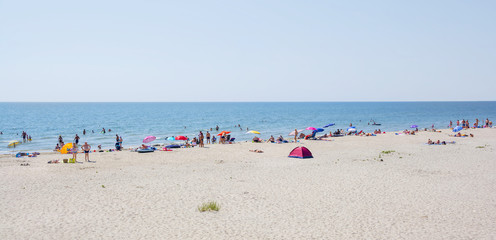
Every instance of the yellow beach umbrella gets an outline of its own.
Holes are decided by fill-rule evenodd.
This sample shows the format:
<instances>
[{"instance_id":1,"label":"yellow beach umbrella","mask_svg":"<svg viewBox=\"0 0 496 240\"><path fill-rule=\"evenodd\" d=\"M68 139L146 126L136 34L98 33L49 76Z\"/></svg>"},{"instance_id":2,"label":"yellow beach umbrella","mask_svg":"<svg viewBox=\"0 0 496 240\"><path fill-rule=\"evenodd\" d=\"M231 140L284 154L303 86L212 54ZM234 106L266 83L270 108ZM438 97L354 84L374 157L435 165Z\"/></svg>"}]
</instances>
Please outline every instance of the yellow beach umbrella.
<instances>
[{"instance_id":1,"label":"yellow beach umbrella","mask_svg":"<svg viewBox=\"0 0 496 240\"><path fill-rule=\"evenodd\" d=\"M17 140L13 140L9 142L8 147L14 147L15 149L15 146L21 144L21 142Z\"/></svg>"},{"instance_id":2,"label":"yellow beach umbrella","mask_svg":"<svg viewBox=\"0 0 496 240\"><path fill-rule=\"evenodd\" d=\"M64 145L59 151L61 154L65 154L70 153L70 152L73 147L73 143L68 143Z\"/></svg>"},{"instance_id":3,"label":"yellow beach umbrella","mask_svg":"<svg viewBox=\"0 0 496 240\"><path fill-rule=\"evenodd\" d=\"M252 130L247 132L248 133L260 134L260 132Z\"/></svg>"}]
</instances>

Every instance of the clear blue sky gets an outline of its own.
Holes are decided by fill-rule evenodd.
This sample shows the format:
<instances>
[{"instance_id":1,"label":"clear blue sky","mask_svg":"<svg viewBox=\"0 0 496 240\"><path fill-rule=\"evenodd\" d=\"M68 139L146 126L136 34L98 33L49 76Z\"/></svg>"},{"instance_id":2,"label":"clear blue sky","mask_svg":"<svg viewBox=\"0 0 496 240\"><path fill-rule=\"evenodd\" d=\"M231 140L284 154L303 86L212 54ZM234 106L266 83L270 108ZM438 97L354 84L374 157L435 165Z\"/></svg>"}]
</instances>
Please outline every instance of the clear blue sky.
<instances>
[{"instance_id":1,"label":"clear blue sky","mask_svg":"<svg viewBox=\"0 0 496 240\"><path fill-rule=\"evenodd\" d=\"M0 1L0 101L306 101L367 101L496 100L496 1L231 1Z\"/></svg>"}]
</instances>

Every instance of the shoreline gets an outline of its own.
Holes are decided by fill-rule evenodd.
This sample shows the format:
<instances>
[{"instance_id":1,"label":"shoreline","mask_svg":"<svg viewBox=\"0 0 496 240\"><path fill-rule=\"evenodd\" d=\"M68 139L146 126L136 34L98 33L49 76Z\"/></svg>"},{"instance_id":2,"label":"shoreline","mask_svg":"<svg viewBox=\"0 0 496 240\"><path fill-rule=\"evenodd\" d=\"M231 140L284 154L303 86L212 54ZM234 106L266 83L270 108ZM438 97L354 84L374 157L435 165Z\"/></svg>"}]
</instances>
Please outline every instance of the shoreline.
<instances>
[{"instance_id":1,"label":"shoreline","mask_svg":"<svg viewBox=\"0 0 496 240\"><path fill-rule=\"evenodd\" d=\"M58 152L51 150L44 149L42 150L31 150L13 151L10 153L0 153L0 156L13 155L17 154L19 152L37 152L45 154L51 153L58 154ZM160 143L156 143L152 142L151 146L158 146L163 147L167 145L183 144L183 141L175 141L177 142ZM366 136L344 135L346 136L333 137L329 137L324 139L324 141L344 137L374 137L372 136ZM384 134L376 134L379 136L389 134L403 134L404 129L397 131L391 131ZM139 147L141 143L140 144L124 147L122 151L128 151L135 148ZM472 130L479 129L494 129L494 127L483 127L479 128L475 128L463 129L462 131ZM440 131L444 133L448 132L453 134L452 129L444 128L446 129L436 129L436 131ZM291 141L288 143L294 143L292 136L286 136L285 139ZM429 129L425 130L419 130L418 133L427 132L433 132ZM298 141L323 141L321 140L308 140L298 139ZM247 143L251 141L245 140L243 141L238 141L235 143ZM220 145L217 143L215 144L205 144L206 146L211 145ZM102 151L107 152L109 149L102 149ZM92 144L92 153L95 153L93 148ZM82 153L81 149L78 153ZM115 148L110 148L110 149L115 150ZM406 130L411 130L410 128ZM159 140L164 140L163 138ZM237 136L232 136L235 137Z\"/></svg>"}]
</instances>

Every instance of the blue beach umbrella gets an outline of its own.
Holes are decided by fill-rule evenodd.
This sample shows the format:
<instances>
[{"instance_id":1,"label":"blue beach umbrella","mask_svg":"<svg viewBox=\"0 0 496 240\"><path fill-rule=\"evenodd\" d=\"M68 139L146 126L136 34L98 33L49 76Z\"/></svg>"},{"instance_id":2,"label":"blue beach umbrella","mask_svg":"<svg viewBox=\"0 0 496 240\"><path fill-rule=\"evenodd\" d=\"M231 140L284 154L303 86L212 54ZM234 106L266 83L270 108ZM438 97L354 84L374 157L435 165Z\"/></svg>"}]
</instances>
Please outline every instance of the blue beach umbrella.
<instances>
[{"instance_id":1,"label":"blue beach umbrella","mask_svg":"<svg viewBox=\"0 0 496 240\"><path fill-rule=\"evenodd\" d=\"M170 137L169 137L165 140L171 141L175 141L175 140L174 136Z\"/></svg>"},{"instance_id":2,"label":"blue beach umbrella","mask_svg":"<svg viewBox=\"0 0 496 240\"><path fill-rule=\"evenodd\" d=\"M357 131L355 127L350 127L346 130L349 132L356 132Z\"/></svg>"},{"instance_id":3,"label":"blue beach umbrella","mask_svg":"<svg viewBox=\"0 0 496 240\"><path fill-rule=\"evenodd\" d=\"M329 123L331 124L327 124L327 125L323 127L326 128L332 126L336 125L334 124L336 123Z\"/></svg>"},{"instance_id":4,"label":"blue beach umbrella","mask_svg":"<svg viewBox=\"0 0 496 240\"><path fill-rule=\"evenodd\" d=\"M411 125L411 128L418 128L418 125Z\"/></svg>"},{"instance_id":5,"label":"blue beach umbrella","mask_svg":"<svg viewBox=\"0 0 496 240\"><path fill-rule=\"evenodd\" d=\"M453 132L458 132L462 130L463 128L460 126L455 126L457 127L453 128Z\"/></svg>"},{"instance_id":6,"label":"blue beach umbrella","mask_svg":"<svg viewBox=\"0 0 496 240\"><path fill-rule=\"evenodd\" d=\"M325 130L322 128L317 128L317 130L315 131L319 132L323 132Z\"/></svg>"}]
</instances>

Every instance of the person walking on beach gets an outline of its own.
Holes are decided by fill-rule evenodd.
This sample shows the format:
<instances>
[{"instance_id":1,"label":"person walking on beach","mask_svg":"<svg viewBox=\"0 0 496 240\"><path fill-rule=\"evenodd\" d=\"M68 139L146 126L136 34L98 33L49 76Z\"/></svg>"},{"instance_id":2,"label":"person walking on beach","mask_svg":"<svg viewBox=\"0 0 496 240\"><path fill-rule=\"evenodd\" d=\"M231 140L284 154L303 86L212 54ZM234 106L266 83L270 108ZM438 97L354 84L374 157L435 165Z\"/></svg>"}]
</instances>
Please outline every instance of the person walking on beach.
<instances>
[{"instance_id":1,"label":"person walking on beach","mask_svg":"<svg viewBox=\"0 0 496 240\"><path fill-rule=\"evenodd\" d=\"M89 161L87 162L91 161L89 159L89 153L91 149L91 147L86 141L83 146L82 144L81 150L82 149L84 151L85 155L85 161Z\"/></svg>"},{"instance_id":2,"label":"person walking on beach","mask_svg":"<svg viewBox=\"0 0 496 240\"><path fill-rule=\"evenodd\" d=\"M207 131L206 136L207 144L210 144L210 139L211 135L210 135L209 131Z\"/></svg>"},{"instance_id":3,"label":"person walking on beach","mask_svg":"<svg viewBox=\"0 0 496 240\"><path fill-rule=\"evenodd\" d=\"M75 138L74 139L75 144L77 145L79 142L80 137L76 134Z\"/></svg>"}]
</instances>

